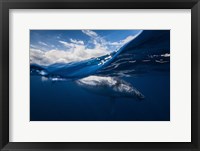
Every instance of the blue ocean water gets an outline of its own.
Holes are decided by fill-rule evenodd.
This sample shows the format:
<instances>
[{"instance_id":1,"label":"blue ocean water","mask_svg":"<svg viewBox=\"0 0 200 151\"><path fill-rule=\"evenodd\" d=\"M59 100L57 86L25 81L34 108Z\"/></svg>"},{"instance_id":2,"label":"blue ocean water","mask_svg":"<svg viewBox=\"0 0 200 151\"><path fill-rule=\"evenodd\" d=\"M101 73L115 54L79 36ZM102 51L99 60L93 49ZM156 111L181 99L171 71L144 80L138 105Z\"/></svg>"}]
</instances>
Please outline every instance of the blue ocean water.
<instances>
[{"instance_id":1,"label":"blue ocean water","mask_svg":"<svg viewBox=\"0 0 200 151\"><path fill-rule=\"evenodd\" d=\"M46 66L35 64L31 64L30 91L30 120L33 121L170 121L170 30L144 30L139 36L127 43L118 50L104 56L99 57L77 62L65 63L58 63Z\"/></svg>"}]
</instances>

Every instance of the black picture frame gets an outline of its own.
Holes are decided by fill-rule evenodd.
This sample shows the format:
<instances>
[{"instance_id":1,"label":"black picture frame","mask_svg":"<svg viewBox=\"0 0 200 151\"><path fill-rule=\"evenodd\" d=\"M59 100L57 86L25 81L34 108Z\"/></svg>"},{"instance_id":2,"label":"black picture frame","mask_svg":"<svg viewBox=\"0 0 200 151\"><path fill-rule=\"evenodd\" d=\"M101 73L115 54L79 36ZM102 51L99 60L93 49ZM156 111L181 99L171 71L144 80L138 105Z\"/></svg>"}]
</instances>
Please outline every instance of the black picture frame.
<instances>
[{"instance_id":1,"label":"black picture frame","mask_svg":"<svg viewBox=\"0 0 200 151\"><path fill-rule=\"evenodd\" d=\"M31 151L46 150L112 150L131 150L138 151L136 150L145 151L151 150L168 151L184 151L200 151L200 105L198 92L200 84L199 80L200 70L200 52L199 54L200 46L200 4L199 0L94 0L47 0L0 0L0 31L1 35L0 40L0 149L3 151L16 151L27 150ZM191 96L192 106L192 124L191 122L192 129L191 133L192 137L191 142L132 142L134 143L126 142L119 142L121 143L113 142L89 142L85 143L81 142L55 142L51 143L45 142L40 143L38 142L9 142L9 9L191 9L191 51L192 49L191 67L192 71L191 72L191 90L192 98Z\"/></svg>"}]
</instances>

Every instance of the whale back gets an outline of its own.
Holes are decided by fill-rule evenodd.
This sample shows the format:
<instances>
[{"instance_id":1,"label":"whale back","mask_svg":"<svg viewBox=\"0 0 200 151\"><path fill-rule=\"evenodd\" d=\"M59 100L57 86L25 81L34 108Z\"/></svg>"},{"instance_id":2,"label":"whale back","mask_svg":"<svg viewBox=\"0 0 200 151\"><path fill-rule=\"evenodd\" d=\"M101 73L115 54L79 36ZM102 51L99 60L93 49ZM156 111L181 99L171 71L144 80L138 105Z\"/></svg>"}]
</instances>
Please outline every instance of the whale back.
<instances>
[{"instance_id":1,"label":"whale back","mask_svg":"<svg viewBox=\"0 0 200 151\"><path fill-rule=\"evenodd\" d=\"M140 100L144 99L144 95L135 88L129 83L123 80L117 78L111 77L92 76L90 76L76 81L77 84L88 91L101 95L111 97L120 97L135 98Z\"/></svg>"}]
</instances>

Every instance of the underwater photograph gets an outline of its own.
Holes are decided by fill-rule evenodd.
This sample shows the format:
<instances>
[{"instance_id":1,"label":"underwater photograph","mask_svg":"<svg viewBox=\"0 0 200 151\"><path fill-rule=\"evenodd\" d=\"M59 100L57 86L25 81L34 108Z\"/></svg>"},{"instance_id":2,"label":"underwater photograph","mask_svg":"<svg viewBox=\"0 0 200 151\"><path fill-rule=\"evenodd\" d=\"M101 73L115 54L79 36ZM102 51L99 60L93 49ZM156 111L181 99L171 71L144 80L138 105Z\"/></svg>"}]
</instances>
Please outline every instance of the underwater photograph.
<instances>
[{"instance_id":1,"label":"underwater photograph","mask_svg":"<svg viewBox=\"0 0 200 151\"><path fill-rule=\"evenodd\" d=\"M29 51L30 55L30 121L170 121L170 30L106 30L97 30L93 29L83 30L69 30L30 30L30 47Z\"/></svg>"}]
</instances>

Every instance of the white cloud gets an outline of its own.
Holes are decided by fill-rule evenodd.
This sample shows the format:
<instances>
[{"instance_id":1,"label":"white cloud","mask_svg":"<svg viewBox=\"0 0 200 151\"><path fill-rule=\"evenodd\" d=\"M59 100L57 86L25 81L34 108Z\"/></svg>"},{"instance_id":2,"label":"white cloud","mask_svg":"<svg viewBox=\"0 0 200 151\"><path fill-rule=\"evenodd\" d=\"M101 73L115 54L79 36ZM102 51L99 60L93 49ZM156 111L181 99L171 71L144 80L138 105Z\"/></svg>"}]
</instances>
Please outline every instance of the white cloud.
<instances>
[{"instance_id":1,"label":"white cloud","mask_svg":"<svg viewBox=\"0 0 200 151\"><path fill-rule=\"evenodd\" d=\"M129 36L127 37L123 40L121 41L122 45L123 45L128 42L135 38L137 36Z\"/></svg>"},{"instance_id":2,"label":"white cloud","mask_svg":"<svg viewBox=\"0 0 200 151\"><path fill-rule=\"evenodd\" d=\"M83 33L91 37L97 37L99 35L97 33L91 30L82 30Z\"/></svg>"},{"instance_id":3,"label":"white cloud","mask_svg":"<svg viewBox=\"0 0 200 151\"><path fill-rule=\"evenodd\" d=\"M38 44L30 44L30 48L32 48L32 49L38 49L38 50L47 51L50 49L50 47L53 47L51 45L48 45L47 44L45 45L45 43L44 44L41 44L42 42L38 42ZM39 44L39 45L38 45Z\"/></svg>"},{"instance_id":4,"label":"white cloud","mask_svg":"<svg viewBox=\"0 0 200 151\"><path fill-rule=\"evenodd\" d=\"M101 47L102 48L107 49L105 50L112 51L118 49L128 42L132 40L138 36L142 31L138 32L139 33L135 35L131 35L122 40L115 42L106 41L106 40L95 32L91 30L82 30L82 32L90 37L92 42L95 46L97 48Z\"/></svg>"},{"instance_id":5,"label":"white cloud","mask_svg":"<svg viewBox=\"0 0 200 151\"><path fill-rule=\"evenodd\" d=\"M54 49L54 48L50 50L46 51L42 51L42 49L33 47L35 48L30 48L30 57L31 63L34 63L42 65L47 65L61 62L66 63L84 60L89 59L95 57L99 57L108 54L124 45L126 43L133 39L137 36L129 36L122 40L117 42L113 42L107 41L103 38L93 31L89 30L82 30L83 33L89 36L90 36L91 40L90 42L95 46L93 48L89 48L84 42L84 41L73 39L69 39L70 42L62 41L63 40L57 41L60 43L66 48L62 50Z\"/></svg>"},{"instance_id":6,"label":"white cloud","mask_svg":"<svg viewBox=\"0 0 200 151\"><path fill-rule=\"evenodd\" d=\"M49 45L43 42L39 41L38 43L45 46L47 46Z\"/></svg>"},{"instance_id":7,"label":"white cloud","mask_svg":"<svg viewBox=\"0 0 200 151\"><path fill-rule=\"evenodd\" d=\"M37 49L30 49L30 57L31 63L35 63L41 65L47 65L55 63L67 63L76 61L80 61L88 59L95 57L99 57L104 55L108 53L108 52L104 50L92 49L85 48L84 46L76 46L75 49L70 49L67 51L61 50L57 50L53 49L45 52Z\"/></svg>"},{"instance_id":8,"label":"white cloud","mask_svg":"<svg viewBox=\"0 0 200 151\"><path fill-rule=\"evenodd\" d=\"M122 40L121 40L117 42L109 42L108 45L115 46L118 48L122 47L122 46L135 38L139 35L142 31L140 32L139 33L135 35L131 35Z\"/></svg>"},{"instance_id":9,"label":"white cloud","mask_svg":"<svg viewBox=\"0 0 200 151\"><path fill-rule=\"evenodd\" d=\"M71 42L75 44L79 44L83 45L85 43L82 41L74 39L70 39Z\"/></svg>"},{"instance_id":10,"label":"white cloud","mask_svg":"<svg viewBox=\"0 0 200 151\"><path fill-rule=\"evenodd\" d=\"M69 43L64 41L58 41L66 47L69 48L74 47L74 44L73 43Z\"/></svg>"},{"instance_id":11,"label":"white cloud","mask_svg":"<svg viewBox=\"0 0 200 151\"><path fill-rule=\"evenodd\" d=\"M30 44L30 47L33 48L37 48L37 46L32 44Z\"/></svg>"}]
</instances>

